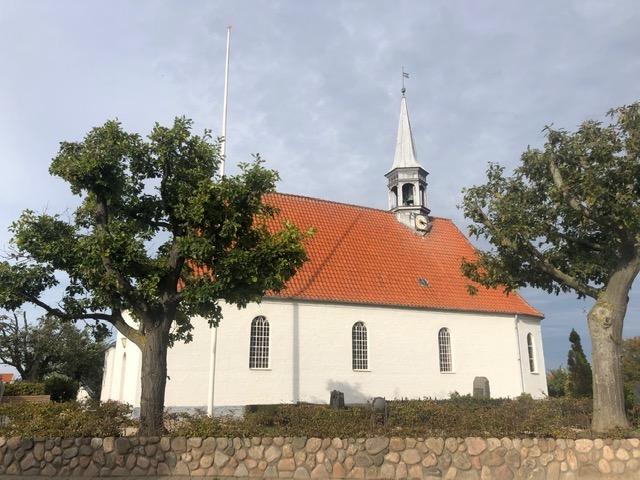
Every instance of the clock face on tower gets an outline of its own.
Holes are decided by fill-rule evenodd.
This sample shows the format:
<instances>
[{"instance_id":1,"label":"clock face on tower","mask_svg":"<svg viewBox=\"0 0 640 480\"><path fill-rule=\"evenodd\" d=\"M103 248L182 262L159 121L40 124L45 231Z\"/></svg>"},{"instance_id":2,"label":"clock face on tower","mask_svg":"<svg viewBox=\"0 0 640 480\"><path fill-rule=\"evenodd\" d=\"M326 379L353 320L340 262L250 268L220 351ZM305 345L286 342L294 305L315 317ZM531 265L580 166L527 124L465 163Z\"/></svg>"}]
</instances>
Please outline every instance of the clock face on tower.
<instances>
[{"instance_id":1,"label":"clock face on tower","mask_svg":"<svg viewBox=\"0 0 640 480\"><path fill-rule=\"evenodd\" d=\"M417 215L415 218L415 226L417 230L423 231L427 229L428 225L428 220L426 216L422 215Z\"/></svg>"}]
</instances>

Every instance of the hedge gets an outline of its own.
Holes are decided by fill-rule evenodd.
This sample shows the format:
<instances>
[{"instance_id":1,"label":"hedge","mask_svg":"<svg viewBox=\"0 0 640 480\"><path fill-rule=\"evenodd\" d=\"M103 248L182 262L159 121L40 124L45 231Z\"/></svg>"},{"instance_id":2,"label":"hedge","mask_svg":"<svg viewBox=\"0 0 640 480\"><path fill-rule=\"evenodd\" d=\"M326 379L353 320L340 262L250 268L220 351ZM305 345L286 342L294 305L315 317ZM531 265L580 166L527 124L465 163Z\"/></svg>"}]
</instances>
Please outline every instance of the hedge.
<instances>
[{"instance_id":1,"label":"hedge","mask_svg":"<svg viewBox=\"0 0 640 480\"><path fill-rule=\"evenodd\" d=\"M172 436L222 437L285 436L348 437L391 436L424 437L463 437L472 436L495 437L544 437L571 438L592 436L590 431L591 401L564 398L537 400L525 397L517 399L477 400L466 396L450 400L410 400L389 402L389 417L386 426L380 421L372 423L370 409L365 406L334 410L326 406L310 405L284 405L262 409L247 413L243 418L211 418L205 415L172 415L166 423ZM617 436L638 436L638 431L616 432Z\"/></svg>"},{"instance_id":2,"label":"hedge","mask_svg":"<svg viewBox=\"0 0 640 480\"><path fill-rule=\"evenodd\" d=\"M14 382L5 384L5 388L4 393L5 396L16 396L39 395L45 395L45 387L44 383L37 382L19 381Z\"/></svg>"},{"instance_id":3,"label":"hedge","mask_svg":"<svg viewBox=\"0 0 640 480\"><path fill-rule=\"evenodd\" d=\"M130 418L131 410L130 406L114 402L68 402L64 403L36 403L0 404L0 418L4 418L0 425L0 436L45 437L96 437L123 436L126 428L135 424Z\"/></svg>"},{"instance_id":4,"label":"hedge","mask_svg":"<svg viewBox=\"0 0 640 480\"><path fill-rule=\"evenodd\" d=\"M334 410L325 405L273 405L250 409L243 418L227 417L209 417L205 415L167 414L165 421L168 435L190 437L218 437L293 436L352 438L378 436L423 437L535 437L582 438L595 436L589 429L591 418L591 402L587 400L560 398L534 400L530 398L477 400L467 397L460 397L447 400L409 400L389 402L389 417L386 425L379 419L372 423L371 410L365 406L355 406L340 410ZM131 419L131 407L115 402L68 402L41 404L29 403L0 405L0 436L49 437L99 437L124 435L127 427L136 427L136 421ZM638 430L614 432L608 436L627 437L638 437ZM640 419L636 412L631 417L638 429Z\"/></svg>"}]
</instances>

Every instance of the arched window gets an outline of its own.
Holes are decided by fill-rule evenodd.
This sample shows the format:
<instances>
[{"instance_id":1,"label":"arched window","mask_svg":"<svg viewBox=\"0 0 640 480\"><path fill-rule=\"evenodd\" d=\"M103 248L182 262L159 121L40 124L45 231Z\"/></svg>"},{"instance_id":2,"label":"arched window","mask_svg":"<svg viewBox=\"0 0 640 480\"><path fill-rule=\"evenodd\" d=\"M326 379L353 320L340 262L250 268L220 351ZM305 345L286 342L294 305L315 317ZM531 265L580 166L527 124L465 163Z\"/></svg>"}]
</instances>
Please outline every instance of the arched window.
<instances>
[{"instance_id":1,"label":"arched window","mask_svg":"<svg viewBox=\"0 0 640 480\"><path fill-rule=\"evenodd\" d=\"M527 333L527 346L530 372L534 373L537 371L536 366L535 355L535 351L533 337L531 333Z\"/></svg>"},{"instance_id":2,"label":"arched window","mask_svg":"<svg viewBox=\"0 0 640 480\"><path fill-rule=\"evenodd\" d=\"M440 372L453 372L452 364L452 360L451 343L449 330L445 328L440 329L438 334L439 356L439 360Z\"/></svg>"},{"instance_id":3,"label":"arched window","mask_svg":"<svg viewBox=\"0 0 640 480\"><path fill-rule=\"evenodd\" d=\"M265 369L269 368L269 321L263 316L257 316L252 320L250 338L250 349L249 368L254 369Z\"/></svg>"},{"instance_id":4,"label":"arched window","mask_svg":"<svg viewBox=\"0 0 640 480\"><path fill-rule=\"evenodd\" d=\"M402 201L404 206L411 206L415 204L414 197L414 185L410 183L405 183L402 187Z\"/></svg>"},{"instance_id":5,"label":"arched window","mask_svg":"<svg viewBox=\"0 0 640 480\"><path fill-rule=\"evenodd\" d=\"M353 370L368 370L368 346L367 329L363 322L356 322L352 328L352 366Z\"/></svg>"},{"instance_id":6,"label":"arched window","mask_svg":"<svg viewBox=\"0 0 640 480\"><path fill-rule=\"evenodd\" d=\"M397 207L398 203L398 190L396 186L395 186L391 188L390 193L390 208L394 208Z\"/></svg>"}]
</instances>

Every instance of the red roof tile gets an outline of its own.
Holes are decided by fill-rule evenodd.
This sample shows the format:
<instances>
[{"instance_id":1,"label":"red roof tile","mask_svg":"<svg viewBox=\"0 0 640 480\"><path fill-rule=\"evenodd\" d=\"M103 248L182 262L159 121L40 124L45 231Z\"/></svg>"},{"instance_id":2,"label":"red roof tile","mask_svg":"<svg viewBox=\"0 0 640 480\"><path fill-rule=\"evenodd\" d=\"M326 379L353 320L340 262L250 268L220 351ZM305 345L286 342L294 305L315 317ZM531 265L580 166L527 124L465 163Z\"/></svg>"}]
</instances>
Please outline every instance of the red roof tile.
<instances>
[{"instance_id":1,"label":"red roof tile","mask_svg":"<svg viewBox=\"0 0 640 480\"><path fill-rule=\"evenodd\" d=\"M499 289L487 289L472 282L463 275L460 269L462 258L472 259L476 254L473 246L450 219L432 218L432 230L424 237L415 233L397 221L393 212L293 195L277 193L268 196L266 200L279 209L279 220L288 219L304 231L314 226L316 233L305 243L309 259L281 292L267 295L273 298L285 298L431 309L520 314L542 317L543 315L515 292L508 295ZM471 284L478 288L477 294L469 295L467 287ZM422 286L419 279L426 279L428 286Z\"/></svg>"}]
</instances>

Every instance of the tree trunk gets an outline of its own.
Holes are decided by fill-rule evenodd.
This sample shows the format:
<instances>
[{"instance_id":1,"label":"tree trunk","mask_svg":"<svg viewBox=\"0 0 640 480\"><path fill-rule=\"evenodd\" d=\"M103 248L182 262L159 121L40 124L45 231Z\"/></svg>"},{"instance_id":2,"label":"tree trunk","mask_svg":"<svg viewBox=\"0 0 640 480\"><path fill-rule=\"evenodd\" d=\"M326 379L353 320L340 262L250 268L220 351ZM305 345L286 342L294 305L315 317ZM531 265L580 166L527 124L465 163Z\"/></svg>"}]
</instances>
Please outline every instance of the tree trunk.
<instances>
[{"instance_id":1,"label":"tree trunk","mask_svg":"<svg viewBox=\"0 0 640 480\"><path fill-rule=\"evenodd\" d=\"M621 364L623 324L627 309L629 292L634 281L640 270L640 255L632 249L622 260L617 270L611 275L605 289L601 292L588 315L588 323L592 342L593 388L594 395L592 429L597 432L605 432L618 428L629 428L630 424L626 416L623 388L623 380Z\"/></svg>"},{"instance_id":2,"label":"tree trunk","mask_svg":"<svg viewBox=\"0 0 640 480\"><path fill-rule=\"evenodd\" d=\"M142 349L140 423L139 436L160 436L164 431L163 416L167 370L167 355L169 340L169 334L168 329L164 327L164 322L160 322L160 324L146 329L145 342Z\"/></svg>"},{"instance_id":3,"label":"tree trunk","mask_svg":"<svg viewBox=\"0 0 640 480\"><path fill-rule=\"evenodd\" d=\"M588 322L592 344L593 388L593 412L592 429L596 432L605 432L618 428L630 428L627 418L625 409L621 363L622 328L627 306L626 302L616 305L608 301L605 294L596 301L588 315Z\"/></svg>"}]
</instances>

